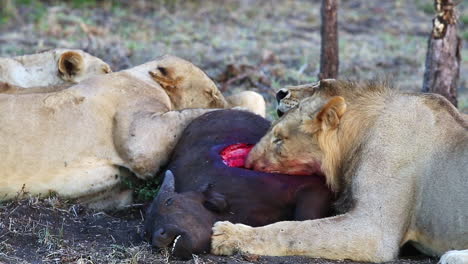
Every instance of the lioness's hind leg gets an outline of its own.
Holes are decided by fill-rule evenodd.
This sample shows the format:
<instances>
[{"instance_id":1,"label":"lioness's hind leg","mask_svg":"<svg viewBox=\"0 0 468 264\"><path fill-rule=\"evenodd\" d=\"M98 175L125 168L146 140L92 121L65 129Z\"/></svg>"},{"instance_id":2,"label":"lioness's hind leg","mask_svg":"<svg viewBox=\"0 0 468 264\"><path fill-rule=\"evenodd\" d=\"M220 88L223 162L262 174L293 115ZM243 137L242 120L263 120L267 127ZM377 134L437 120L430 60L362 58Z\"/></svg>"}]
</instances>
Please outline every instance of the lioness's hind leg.
<instances>
[{"instance_id":1,"label":"lioness's hind leg","mask_svg":"<svg viewBox=\"0 0 468 264\"><path fill-rule=\"evenodd\" d=\"M440 259L439 264L468 264L468 249L464 250L454 250L446 252Z\"/></svg>"},{"instance_id":2,"label":"lioness's hind leg","mask_svg":"<svg viewBox=\"0 0 468 264\"><path fill-rule=\"evenodd\" d=\"M123 209L132 204L133 200L133 191L128 189L126 190L121 190L118 188L101 193L103 194L95 195L97 196L90 197L90 200L85 199L81 199L77 202L86 204L90 208L97 210Z\"/></svg>"},{"instance_id":3,"label":"lioness's hind leg","mask_svg":"<svg viewBox=\"0 0 468 264\"><path fill-rule=\"evenodd\" d=\"M72 165L65 171L57 174L50 178L44 178L42 184L36 184L43 189L48 189L57 193L62 196L71 198L82 197L91 197L96 196L105 191L113 189L116 186L121 182L122 174L121 170L116 166L104 164L99 164L99 161L90 160L83 161L83 164ZM42 193L39 190L35 192ZM93 165L92 162L96 162Z\"/></svg>"}]
</instances>

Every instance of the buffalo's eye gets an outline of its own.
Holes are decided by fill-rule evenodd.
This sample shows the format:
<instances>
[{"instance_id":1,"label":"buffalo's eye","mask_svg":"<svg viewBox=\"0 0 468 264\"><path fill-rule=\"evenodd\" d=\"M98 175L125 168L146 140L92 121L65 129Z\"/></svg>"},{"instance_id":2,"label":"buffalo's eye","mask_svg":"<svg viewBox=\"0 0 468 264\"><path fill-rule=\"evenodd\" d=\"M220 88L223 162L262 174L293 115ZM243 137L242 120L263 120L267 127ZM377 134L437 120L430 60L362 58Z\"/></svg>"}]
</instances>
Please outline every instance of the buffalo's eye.
<instances>
[{"instance_id":1,"label":"buffalo's eye","mask_svg":"<svg viewBox=\"0 0 468 264\"><path fill-rule=\"evenodd\" d=\"M168 206L172 205L173 201L173 199L172 198L168 198L165 202L165 205Z\"/></svg>"}]
</instances>

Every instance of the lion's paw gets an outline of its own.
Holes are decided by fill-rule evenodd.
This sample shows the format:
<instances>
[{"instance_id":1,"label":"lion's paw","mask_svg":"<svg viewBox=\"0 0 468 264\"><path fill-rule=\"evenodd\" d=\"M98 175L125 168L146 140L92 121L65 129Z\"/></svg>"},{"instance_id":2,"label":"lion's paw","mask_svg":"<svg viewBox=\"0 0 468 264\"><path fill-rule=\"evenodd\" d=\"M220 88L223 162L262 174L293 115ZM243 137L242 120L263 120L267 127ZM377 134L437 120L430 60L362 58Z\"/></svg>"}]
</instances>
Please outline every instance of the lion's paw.
<instances>
[{"instance_id":1,"label":"lion's paw","mask_svg":"<svg viewBox=\"0 0 468 264\"><path fill-rule=\"evenodd\" d=\"M212 253L218 255L231 255L242 249L243 241L249 240L246 237L252 228L249 226L241 224L233 224L227 221L222 222L216 222L213 227L212 244Z\"/></svg>"},{"instance_id":2,"label":"lion's paw","mask_svg":"<svg viewBox=\"0 0 468 264\"><path fill-rule=\"evenodd\" d=\"M464 264L468 263L468 249L466 250L452 250L445 253L441 258L439 262L439 264Z\"/></svg>"},{"instance_id":3,"label":"lion's paw","mask_svg":"<svg viewBox=\"0 0 468 264\"><path fill-rule=\"evenodd\" d=\"M231 108L234 110L245 111L249 111L249 109L243 106L236 106Z\"/></svg>"}]
</instances>

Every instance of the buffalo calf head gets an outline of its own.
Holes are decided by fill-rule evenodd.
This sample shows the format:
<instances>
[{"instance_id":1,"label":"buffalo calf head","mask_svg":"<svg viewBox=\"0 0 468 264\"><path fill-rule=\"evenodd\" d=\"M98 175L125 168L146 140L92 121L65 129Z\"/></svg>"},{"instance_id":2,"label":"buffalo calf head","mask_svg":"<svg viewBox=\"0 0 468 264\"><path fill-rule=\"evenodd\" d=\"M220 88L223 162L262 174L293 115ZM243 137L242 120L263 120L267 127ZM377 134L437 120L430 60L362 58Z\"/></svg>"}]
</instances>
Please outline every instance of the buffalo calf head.
<instances>
[{"instance_id":1,"label":"buffalo calf head","mask_svg":"<svg viewBox=\"0 0 468 264\"><path fill-rule=\"evenodd\" d=\"M193 254L209 252L210 246L211 229L218 216L227 210L228 205L223 195L212 191L211 186L207 186L198 191L190 191L178 194L175 190L175 178L171 171L166 171L164 180L161 186L158 194L154 199L147 211L144 228L144 238L155 247L160 248L170 248L173 255L180 258L186 259L191 258Z\"/></svg>"}]
</instances>

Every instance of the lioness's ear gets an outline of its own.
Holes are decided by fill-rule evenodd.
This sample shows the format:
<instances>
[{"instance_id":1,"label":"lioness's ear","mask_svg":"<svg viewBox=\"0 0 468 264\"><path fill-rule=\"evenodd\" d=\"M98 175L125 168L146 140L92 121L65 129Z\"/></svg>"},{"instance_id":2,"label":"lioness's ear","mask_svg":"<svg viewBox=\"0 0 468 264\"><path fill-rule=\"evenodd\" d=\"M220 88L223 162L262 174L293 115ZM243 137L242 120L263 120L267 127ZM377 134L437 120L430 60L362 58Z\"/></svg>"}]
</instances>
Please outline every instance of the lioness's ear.
<instances>
[{"instance_id":1,"label":"lioness's ear","mask_svg":"<svg viewBox=\"0 0 468 264\"><path fill-rule=\"evenodd\" d=\"M112 71L112 70L109 65L106 64L102 66L102 71L105 73L111 73Z\"/></svg>"},{"instance_id":2,"label":"lioness's ear","mask_svg":"<svg viewBox=\"0 0 468 264\"><path fill-rule=\"evenodd\" d=\"M212 101L216 101L220 100L220 97L217 95L219 94L217 90L213 89L210 89L205 91L208 95L210 97L214 100Z\"/></svg>"},{"instance_id":3,"label":"lioness's ear","mask_svg":"<svg viewBox=\"0 0 468 264\"><path fill-rule=\"evenodd\" d=\"M58 69L59 71L62 75L73 76L83 70L84 66L84 60L82 56L78 53L74 51L67 51L62 54L59 58L58 63Z\"/></svg>"},{"instance_id":4,"label":"lioness's ear","mask_svg":"<svg viewBox=\"0 0 468 264\"><path fill-rule=\"evenodd\" d=\"M347 106L344 98L340 96L335 96L329 100L316 116L316 120L320 123L323 130L329 130L337 128L340 122L341 118L346 111Z\"/></svg>"},{"instance_id":5,"label":"lioness's ear","mask_svg":"<svg viewBox=\"0 0 468 264\"><path fill-rule=\"evenodd\" d=\"M175 89L182 80L184 78L180 77L174 77L174 69L170 67L164 67L160 66L155 69L156 70L149 71L150 76L159 84L160 84L162 88L167 90L174 89Z\"/></svg>"}]
</instances>

